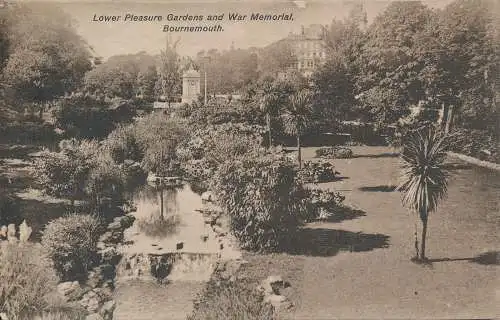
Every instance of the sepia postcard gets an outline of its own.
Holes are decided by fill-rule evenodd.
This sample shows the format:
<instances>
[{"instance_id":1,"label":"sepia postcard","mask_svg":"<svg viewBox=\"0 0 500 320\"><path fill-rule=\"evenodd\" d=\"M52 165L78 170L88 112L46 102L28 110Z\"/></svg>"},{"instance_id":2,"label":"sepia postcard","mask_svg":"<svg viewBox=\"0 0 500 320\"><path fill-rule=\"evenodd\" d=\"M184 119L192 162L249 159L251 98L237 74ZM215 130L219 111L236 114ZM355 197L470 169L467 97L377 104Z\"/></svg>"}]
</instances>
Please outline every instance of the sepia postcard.
<instances>
[{"instance_id":1,"label":"sepia postcard","mask_svg":"<svg viewBox=\"0 0 500 320\"><path fill-rule=\"evenodd\" d=\"M407 1L377 0L0 0L0 320L319 320L342 319L498 319L500 315L500 154L499 150L500 88L500 2L496 0L437 0Z\"/></svg>"}]
</instances>

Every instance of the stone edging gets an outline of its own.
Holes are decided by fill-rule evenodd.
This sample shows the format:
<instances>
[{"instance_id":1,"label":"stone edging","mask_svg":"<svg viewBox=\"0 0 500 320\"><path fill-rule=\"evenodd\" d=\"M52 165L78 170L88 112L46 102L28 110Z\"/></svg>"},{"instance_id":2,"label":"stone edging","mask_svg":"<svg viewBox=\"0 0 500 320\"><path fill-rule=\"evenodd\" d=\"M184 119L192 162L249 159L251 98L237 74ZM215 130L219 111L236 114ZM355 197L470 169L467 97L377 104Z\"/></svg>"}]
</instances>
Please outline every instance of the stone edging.
<instances>
[{"instance_id":1,"label":"stone edging","mask_svg":"<svg viewBox=\"0 0 500 320\"><path fill-rule=\"evenodd\" d=\"M469 156L466 155L453 152L447 152L448 155L452 157L457 158L466 162L472 164L494 170L499 171L500 171L500 164L498 164L491 162L485 161Z\"/></svg>"}]
</instances>

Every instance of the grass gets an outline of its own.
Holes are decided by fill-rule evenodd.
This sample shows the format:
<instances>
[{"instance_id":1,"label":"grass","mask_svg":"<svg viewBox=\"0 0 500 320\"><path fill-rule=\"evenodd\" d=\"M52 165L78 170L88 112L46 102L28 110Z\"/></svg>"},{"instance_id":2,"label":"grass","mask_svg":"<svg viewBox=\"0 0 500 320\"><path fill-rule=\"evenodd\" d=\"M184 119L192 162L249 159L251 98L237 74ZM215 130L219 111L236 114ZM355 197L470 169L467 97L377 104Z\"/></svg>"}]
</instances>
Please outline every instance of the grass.
<instances>
[{"instance_id":1,"label":"grass","mask_svg":"<svg viewBox=\"0 0 500 320\"><path fill-rule=\"evenodd\" d=\"M252 287L270 275L280 275L292 285L285 294L295 306L288 317L293 319L379 318L495 318L498 270L498 244L500 240L498 232L498 192L500 188L500 175L493 171L475 167L453 171L447 199L429 221L428 264L421 265L413 263L415 222L419 218L401 207L400 193L392 191L399 175L399 158L389 147L353 147L355 158L332 160L335 167L350 179L322 184L322 188L341 191L346 197L345 204L360 210L355 219L343 219L306 224L306 235L326 235L324 243L317 241L319 247L341 248L333 254L308 254L304 252L294 255L287 253L267 255L245 253L244 258L249 262L240 269L239 274ZM304 161L315 157L315 148L303 148ZM462 165L453 161L451 165L460 169Z\"/></svg>"}]
</instances>

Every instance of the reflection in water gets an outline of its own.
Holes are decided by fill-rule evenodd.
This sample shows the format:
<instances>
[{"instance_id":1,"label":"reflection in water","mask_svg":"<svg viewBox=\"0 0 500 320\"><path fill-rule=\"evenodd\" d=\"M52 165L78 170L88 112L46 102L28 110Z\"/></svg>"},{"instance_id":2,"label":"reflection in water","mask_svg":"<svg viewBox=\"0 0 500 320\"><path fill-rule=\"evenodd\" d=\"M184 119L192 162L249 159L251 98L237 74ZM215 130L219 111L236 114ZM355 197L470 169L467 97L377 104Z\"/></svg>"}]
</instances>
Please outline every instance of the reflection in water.
<instances>
[{"instance_id":1,"label":"reflection in water","mask_svg":"<svg viewBox=\"0 0 500 320\"><path fill-rule=\"evenodd\" d=\"M181 222L181 218L179 214L179 207L177 199L178 191L176 188L168 188L158 189L150 186L146 186L135 194L135 201L137 204L137 226L139 231L150 237L163 238L177 233Z\"/></svg>"}]
</instances>

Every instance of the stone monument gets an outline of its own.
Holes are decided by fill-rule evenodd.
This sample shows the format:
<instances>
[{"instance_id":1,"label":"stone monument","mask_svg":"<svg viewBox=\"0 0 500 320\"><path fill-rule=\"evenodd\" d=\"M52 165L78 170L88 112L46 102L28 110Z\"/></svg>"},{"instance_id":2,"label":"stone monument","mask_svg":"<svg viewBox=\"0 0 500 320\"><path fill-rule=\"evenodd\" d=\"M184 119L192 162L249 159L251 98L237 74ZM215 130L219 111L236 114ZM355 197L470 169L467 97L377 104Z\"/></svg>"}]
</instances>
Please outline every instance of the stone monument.
<instances>
[{"instance_id":1,"label":"stone monument","mask_svg":"<svg viewBox=\"0 0 500 320\"><path fill-rule=\"evenodd\" d=\"M191 103L197 100L200 93L200 73L194 69L190 68L188 71L184 72L183 76L182 97L182 103Z\"/></svg>"}]
</instances>

